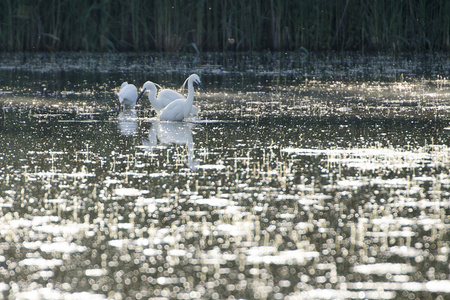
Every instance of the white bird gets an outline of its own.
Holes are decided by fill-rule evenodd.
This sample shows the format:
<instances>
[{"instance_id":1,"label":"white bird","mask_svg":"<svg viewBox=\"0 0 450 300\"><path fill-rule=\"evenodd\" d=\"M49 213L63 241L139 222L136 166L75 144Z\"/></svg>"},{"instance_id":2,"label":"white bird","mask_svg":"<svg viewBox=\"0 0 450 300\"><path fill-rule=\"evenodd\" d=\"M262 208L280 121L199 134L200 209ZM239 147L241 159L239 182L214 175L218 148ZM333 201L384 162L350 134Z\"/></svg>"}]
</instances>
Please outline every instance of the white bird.
<instances>
[{"instance_id":1,"label":"white bird","mask_svg":"<svg viewBox=\"0 0 450 300\"><path fill-rule=\"evenodd\" d=\"M136 86L132 84L128 84L128 82L123 82L121 86L120 90L117 94L119 97L119 101L121 105L122 105L126 108L134 108L135 105L140 96L138 93Z\"/></svg>"},{"instance_id":2,"label":"white bird","mask_svg":"<svg viewBox=\"0 0 450 300\"><path fill-rule=\"evenodd\" d=\"M187 80L188 86L188 95L186 99L182 98L175 100L171 102L161 111L160 116L160 120L169 121L181 121L188 117L193 107L194 93L194 89L193 84L194 82L200 86L206 93L206 91L202 85L199 76L195 74L191 74L185 82L185 84Z\"/></svg>"},{"instance_id":3,"label":"white bird","mask_svg":"<svg viewBox=\"0 0 450 300\"><path fill-rule=\"evenodd\" d=\"M146 81L143 86L141 94L149 91L148 97L151 104L153 108L158 114L170 103L175 100L180 99L184 99L184 96L175 91L168 89L164 89L159 92L157 97L156 95L157 91L157 86L160 87L160 86L150 81ZM192 106L190 114L197 115L199 110L196 106Z\"/></svg>"}]
</instances>

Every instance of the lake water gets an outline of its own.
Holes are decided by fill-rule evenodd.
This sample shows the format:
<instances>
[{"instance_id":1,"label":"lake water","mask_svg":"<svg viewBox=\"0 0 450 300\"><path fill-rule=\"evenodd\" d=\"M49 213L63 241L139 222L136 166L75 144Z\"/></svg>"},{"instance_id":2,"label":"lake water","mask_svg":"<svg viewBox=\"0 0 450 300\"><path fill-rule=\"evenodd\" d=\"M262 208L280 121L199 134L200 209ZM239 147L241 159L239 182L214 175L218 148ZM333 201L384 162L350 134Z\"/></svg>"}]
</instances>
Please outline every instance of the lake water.
<instances>
[{"instance_id":1,"label":"lake water","mask_svg":"<svg viewBox=\"0 0 450 300\"><path fill-rule=\"evenodd\" d=\"M95 54L82 53L26 54L2 54L0 61L0 295L7 299L378 299L448 298L450 294L449 262L450 154L450 62L445 55L395 55L373 56L291 53L178 55L174 54ZM188 122L158 122L146 98L133 110L119 111L115 91L124 80L140 86L148 79L170 88L178 88L190 73L199 73L208 94L198 91L194 102L202 112Z\"/></svg>"}]
</instances>

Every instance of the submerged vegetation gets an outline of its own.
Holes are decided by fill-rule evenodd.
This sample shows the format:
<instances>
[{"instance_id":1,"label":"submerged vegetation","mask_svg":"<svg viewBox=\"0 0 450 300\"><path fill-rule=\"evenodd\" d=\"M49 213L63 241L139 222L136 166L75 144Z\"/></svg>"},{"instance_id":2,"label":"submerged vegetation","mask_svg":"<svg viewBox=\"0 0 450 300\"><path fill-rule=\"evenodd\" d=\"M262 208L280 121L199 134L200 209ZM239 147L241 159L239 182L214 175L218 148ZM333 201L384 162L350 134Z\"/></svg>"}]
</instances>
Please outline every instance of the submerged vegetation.
<instances>
[{"instance_id":1,"label":"submerged vegetation","mask_svg":"<svg viewBox=\"0 0 450 300\"><path fill-rule=\"evenodd\" d=\"M63 50L78 51L191 51L262 50L266 49L279 50L390 50L398 51L407 50L446 50L450 48L450 2L445 0L391 1L352 0L326 1L295 1L273 0L269 1L207 0L142 1L134 0L86 0L70 1L50 0L46 1L4 0L0 2L0 51L59 51Z\"/></svg>"}]
</instances>

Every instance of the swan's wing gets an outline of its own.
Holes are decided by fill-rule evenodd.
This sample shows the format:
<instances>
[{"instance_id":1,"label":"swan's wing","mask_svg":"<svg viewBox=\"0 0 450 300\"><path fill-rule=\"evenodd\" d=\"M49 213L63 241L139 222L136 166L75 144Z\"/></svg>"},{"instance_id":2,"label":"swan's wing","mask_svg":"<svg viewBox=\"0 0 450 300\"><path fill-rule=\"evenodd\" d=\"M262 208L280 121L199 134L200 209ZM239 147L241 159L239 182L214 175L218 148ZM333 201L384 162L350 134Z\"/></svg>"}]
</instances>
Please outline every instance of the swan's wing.
<instances>
[{"instance_id":1,"label":"swan's wing","mask_svg":"<svg viewBox=\"0 0 450 300\"><path fill-rule=\"evenodd\" d=\"M158 100L164 107L166 106L173 101L179 99L184 99L184 96L177 92L169 89L162 89L158 94Z\"/></svg>"},{"instance_id":2,"label":"swan's wing","mask_svg":"<svg viewBox=\"0 0 450 300\"><path fill-rule=\"evenodd\" d=\"M135 104L137 100L138 95L137 88L132 84L128 84L122 88L118 94L120 103L126 102L125 104L131 105L133 103Z\"/></svg>"},{"instance_id":3,"label":"swan's wing","mask_svg":"<svg viewBox=\"0 0 450 300\"><path fill-rule=\"evenodd\" d=\"M181 121L185 118L184 109L185 100L183 99L178 99L170 103L161 111L160 116L160 120L169 121Z\"/></svg>"},{"instance_id":4,"label":"swan's wing","mask_svg":"<svg viewBox=\"0 0 450 300\"><path fill-rule=\"evenodd\" d=\"M136 86L132 84L128 84L122 88L121 89L118 94L119 96L120 97L126 99L133 99L133 98L137 99L138 94Z\"/></svg>"}]
</instances>

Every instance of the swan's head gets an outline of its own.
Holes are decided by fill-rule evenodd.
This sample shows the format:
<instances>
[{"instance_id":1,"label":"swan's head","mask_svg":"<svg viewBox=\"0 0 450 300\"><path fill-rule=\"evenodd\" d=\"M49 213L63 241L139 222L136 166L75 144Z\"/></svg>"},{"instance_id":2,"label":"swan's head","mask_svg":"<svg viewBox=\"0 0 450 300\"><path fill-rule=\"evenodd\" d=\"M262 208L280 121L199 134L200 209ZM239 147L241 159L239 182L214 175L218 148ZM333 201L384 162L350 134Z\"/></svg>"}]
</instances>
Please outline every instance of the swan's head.
<instances>
[{"instance_id":1,"label":"swan's head","mask_svg":"<svg viewBox=\"0 0 450 300\"><path fill-rule=\"evenodd\" d=\"M128 85L128 82L123 82L120 88L122 89L123 88L127 85Z\"/></svg>"},{"instance_id":2,"label":"swan's head","mask_svg":"<svg viewBox=\"0 0 450 300\"><path fill-rule=\"evenodd\" d=\"M160 87L159 85L154 83L150 81L146 81L148 82L145 82L142 88L142 90L138 97L138 99L147 91L153 92L156 93L157 89L156 90L156 86Z\"/></svg>"},{"instance_id":3,"label":"swan's head","mask_svg":"<svg viewBox=\"0 0 450 300\"><path fill-rule=\"evenodd\" d=\"M206 91L202 84L201 85L200 77L196 74L192 74L188 79L188 80L197 84L202 88L205 93L206 93Z\"/></svg>"},{"instance_id":4,"label":"swan's head","mask_svg":"<svg viewBox=\"0 0 450 300\"><path fill-rule=\"evenodd\" d=\"M155 90L156 92L156 87L154 83L150 81L146 81L142 87L142 91L141 93L145 92L146 91L151 91Z\"/></svg>"}]
</instances>

